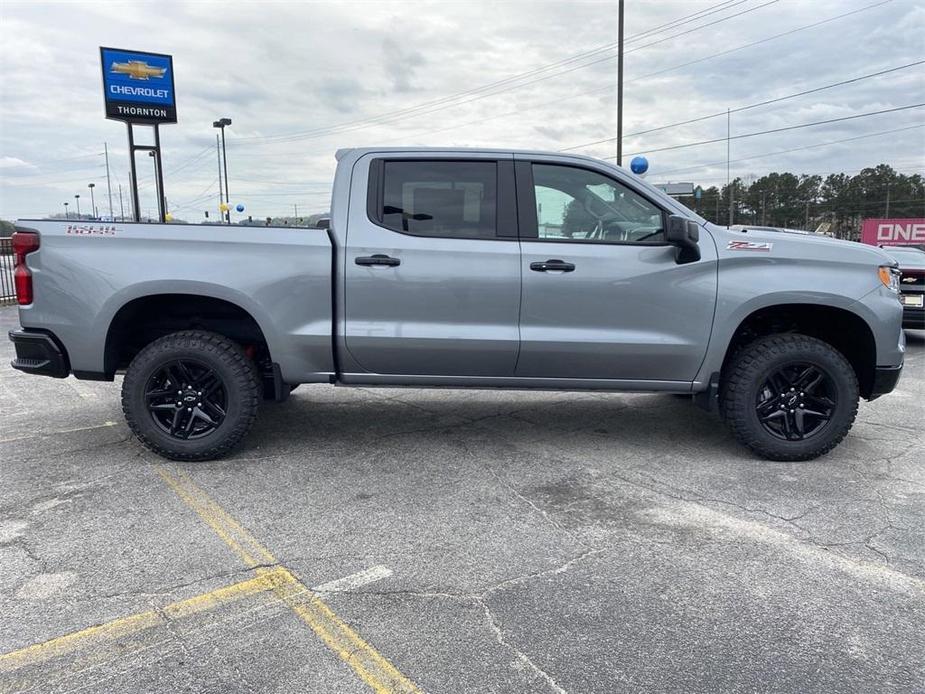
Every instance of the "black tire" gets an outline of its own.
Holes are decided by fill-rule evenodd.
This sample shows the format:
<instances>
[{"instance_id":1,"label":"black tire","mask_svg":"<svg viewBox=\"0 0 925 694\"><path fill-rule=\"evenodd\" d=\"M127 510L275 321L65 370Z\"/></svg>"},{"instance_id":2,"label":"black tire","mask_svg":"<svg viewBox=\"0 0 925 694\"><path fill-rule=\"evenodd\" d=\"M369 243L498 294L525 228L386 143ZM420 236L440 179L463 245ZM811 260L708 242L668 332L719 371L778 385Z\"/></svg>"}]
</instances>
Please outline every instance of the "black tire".
<instances>
[{"instance_id":1,"label":"black tire","mask_svg":"<svg viewBox=\"0 0 925 694\"><path fill-rule=\"evenodd\" d=\"M144 446L159 455L173 460L196 461L215 459L227 453L247 434L255 419L260 398L259 382L253 365L240 346L222 335L205 331L191 330L174 333L155 340L137 354L127 369L122 387L122 407L128 425ZM197 382L206 383L216 402L195 403ZM186 418L187 426L177 426L177 418Z\"/></svg>"},{"instance_id":2,"label":"black tire","mask_svg":"<svg viewBox=\"0 0 925 694\"><path fill-rule=\"evenodd\" d=\"M854 369L842 354L826 342L801 334L782 334L759 338L738 351L724 372L720 390L720 405L723 418L737 440L763 458L778 461L802 461L814 459L832 450L845 436L853 424L858 409L859 387ZM800 387L799 377L808 373L805 389ZM787 374L793 374L795 379L786 388Z\"/></svg>"}]
</instances>

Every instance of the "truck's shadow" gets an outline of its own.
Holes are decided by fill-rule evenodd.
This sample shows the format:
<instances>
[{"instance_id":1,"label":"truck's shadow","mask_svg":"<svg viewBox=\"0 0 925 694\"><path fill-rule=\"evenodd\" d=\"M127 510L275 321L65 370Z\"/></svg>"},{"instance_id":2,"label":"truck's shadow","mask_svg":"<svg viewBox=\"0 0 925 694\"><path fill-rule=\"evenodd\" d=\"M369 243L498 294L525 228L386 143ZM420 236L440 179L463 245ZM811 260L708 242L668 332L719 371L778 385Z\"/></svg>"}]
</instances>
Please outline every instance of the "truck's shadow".
<instances>
[{"instance_id":1,"label":"truck's shadow","mask_svg":"<svg viewBox=\"0 0 925 694\"><path fill-rule=\"evenodd\" d=\"M729 452L736 447L717 416L698 409L689 398L657 394L625 396L617 395L555 400L538 397L501 397L495 392L487 392L482 400L478 392L445 391L437 398L432 391L389 391L389 399L377 395L304 388L294 393L286 403L266 403L252 432L237 457L250 457L259 450L261 455L285 454L309 446L337 447L343 454L374 442L379 447L425 447L439 441L454 442L474 453L478 446L521 444L542 446L544 441L566 441L578 450L584 445L620 445L659 448L695 445L706 455Z\"/></svg>"},{"instance_id":2,"label":"truck's shadow","mask_svg":"<svg viewBox=\"0 0 925 694\"><path fill-rule=\"evenodd\" d=\"M613 445L616 455L622 446L652 451L653 455L686 450L688 454L700 457L723 456L755 461L755 457L734 441L717 415L697 408L689 398L660 394L564 394L556 395L510 391L430 390L424 389L358 390L325 386L302 386L284 403L264 403L253 431L233 458L291 455L309 447L335 451L339 457L374 446L378 449L414 448L424 450L440 441L478 455L480 446L487 452L499 446L543 447L544 441L576 448ZM906 331L908 370L920 371L925 353L925 331Z\"/></svg>"}]
</instances>

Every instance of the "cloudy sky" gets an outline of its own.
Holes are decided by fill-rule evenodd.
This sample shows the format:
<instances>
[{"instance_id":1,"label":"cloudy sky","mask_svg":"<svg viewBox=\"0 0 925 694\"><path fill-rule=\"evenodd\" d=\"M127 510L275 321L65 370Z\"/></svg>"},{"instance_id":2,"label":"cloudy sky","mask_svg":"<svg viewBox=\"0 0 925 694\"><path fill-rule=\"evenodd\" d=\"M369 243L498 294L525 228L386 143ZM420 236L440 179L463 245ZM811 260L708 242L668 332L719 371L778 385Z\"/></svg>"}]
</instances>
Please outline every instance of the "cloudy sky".
<instances>
[{"instance_id":1,"label":"cloudy sky","mask_svg":"<svg viewBox=\"0 0 925 694\"><path fill-rule=\"evenodd\" d=\"M179 123L161 128L167 198L175 216L197 221L219 204L213 120L226 115L234 120L227 132L231 198L256 217L326 210L336 148L364 145L492 146L569 151L614 158L617 2L385 2L23 2L0 0L0 218L32 217L60 211L78 192L86 212L89 182L94 182L101 214L109 213L102 143L109 145L113 190L127 189L129 167L124 124L104 119L98 49L100 45L173 54ZM752 133L925 103L925 64L903 67L925 59L925 4L910 0L626 0L625 154L648 153L650 182L691 181L706 186L726 182L726 142L677 147L726 137L726 108L732 109L732 176L756 176L775 170L807 173L852 172L884 161L907 173L925 173L925 108L908 109L762 135ZM150 159L139 159L143 211L156 209ZM884 71L890 72L747 110L736 109ZM638 135L634 133L718 113L722 116Z\"/></svg>"}]
</instances>

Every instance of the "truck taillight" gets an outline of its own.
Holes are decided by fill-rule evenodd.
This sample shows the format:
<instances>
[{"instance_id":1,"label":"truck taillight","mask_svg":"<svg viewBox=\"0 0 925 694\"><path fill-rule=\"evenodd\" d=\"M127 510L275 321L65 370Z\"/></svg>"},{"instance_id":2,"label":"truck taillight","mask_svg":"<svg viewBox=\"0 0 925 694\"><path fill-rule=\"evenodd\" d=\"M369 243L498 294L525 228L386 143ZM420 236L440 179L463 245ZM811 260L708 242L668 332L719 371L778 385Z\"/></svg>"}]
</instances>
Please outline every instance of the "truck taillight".
<instances>
[{"instance_id":1,"label":"truck taillight","mask_svg":"<svg viewBox=\"0 0 925 694\"><path fill-rule=\"evenodd\" d=\"M33 291L32 274L26 263L26 255L39 249L40 245L39 234L32 232L15 231L12 236L12 248L14 256L14 279L18 305L30 305L33 301Z\"/></svg>"}]
</instances>

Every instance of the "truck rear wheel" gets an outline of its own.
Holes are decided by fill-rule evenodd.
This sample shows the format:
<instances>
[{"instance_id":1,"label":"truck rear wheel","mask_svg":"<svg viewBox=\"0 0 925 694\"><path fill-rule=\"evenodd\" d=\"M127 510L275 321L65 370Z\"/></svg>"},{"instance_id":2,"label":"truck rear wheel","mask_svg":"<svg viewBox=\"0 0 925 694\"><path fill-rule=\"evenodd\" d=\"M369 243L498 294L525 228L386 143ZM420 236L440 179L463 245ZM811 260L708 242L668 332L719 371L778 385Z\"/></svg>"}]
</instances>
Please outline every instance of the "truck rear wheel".
<instances>
[{"instance_id":1,"label":"truck rear wheel","mask_svg":"<svg viewBox=\"0 0 925 694\"><path fill-rule=\"evenodd\" d=\"M174 460L195 461L213 459L224 455L246 435L255 419L259 400L259 384L252 364L239 345L217 333L191 330L174 333L155 340L137 354L127 369L122 388L122 408L129 426L143 444L157 454Z\"/></svg>"},{"instance_id":2,"label":"truck rear wheel","mask_svg":"<svg viewBox=\"0 0 925 694\"><path fill-rule=\"evenodd\" d=\"M739 350L724 373L720 392L721 410L728 427L740 442L764 458L779 461L802 461L816 458L832 450L845 436L853 424L858 409L859 387L853 368L839 351L821 340L801 334L781 334L761 338Z\"/></svg>"}]
</instances>

